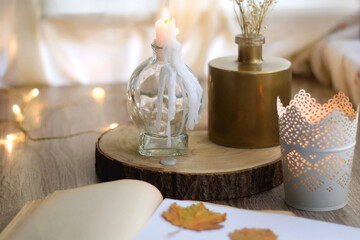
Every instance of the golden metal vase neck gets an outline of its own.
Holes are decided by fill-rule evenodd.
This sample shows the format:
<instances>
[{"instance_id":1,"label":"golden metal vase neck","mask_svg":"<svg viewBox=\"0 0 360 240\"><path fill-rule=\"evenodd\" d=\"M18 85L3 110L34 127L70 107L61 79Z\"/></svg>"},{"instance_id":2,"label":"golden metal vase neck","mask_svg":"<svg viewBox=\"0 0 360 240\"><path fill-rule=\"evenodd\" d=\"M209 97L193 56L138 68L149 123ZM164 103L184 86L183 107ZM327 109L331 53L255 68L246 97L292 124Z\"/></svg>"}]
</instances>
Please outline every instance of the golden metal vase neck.
<instances>
[{"instance_id":1,"label":"golden metal vase neck","mask_svg":"<svg viewBox=\"0 0 360 240\"><path fill-rule=\"evenodd\" d=\"M249 36L245 37L244 35L240 34L235 36L235 41L238 45L238 60L240 63L247 64L261 64L263 60L262 57L262 46L265 42L265 37L261 35L257 36L258 37L253 36Z\"/></svg>"}]
</instances>

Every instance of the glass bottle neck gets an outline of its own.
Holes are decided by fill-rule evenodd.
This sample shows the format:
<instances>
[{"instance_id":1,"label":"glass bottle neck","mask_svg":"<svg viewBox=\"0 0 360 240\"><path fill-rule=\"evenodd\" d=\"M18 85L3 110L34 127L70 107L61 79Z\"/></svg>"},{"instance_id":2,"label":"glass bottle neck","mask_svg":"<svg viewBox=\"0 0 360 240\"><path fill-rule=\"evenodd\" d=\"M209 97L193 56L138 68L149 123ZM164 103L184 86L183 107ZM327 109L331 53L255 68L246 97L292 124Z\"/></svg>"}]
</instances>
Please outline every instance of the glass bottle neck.
<instances>
[{"instance_id":1,"label":"glass bottle neck","mask_svg":"<svg viewBox=\"0 0 360 240\"><path fill-rule=\"evenodd\" d=\"M238 45L238 60L240 63L249 64L261 64L263 60L262 57L262 46L265 42L265 40L264 36L260 35L257 37L252 36L246 37L244 35L240 34L241 35L236 35L235 40L235 41Z\"/></svg>"},{"instance_id":2,"label":"glass bottle neck","mask_svg":"<svg viewBox=\"0 0 360 240\"><path fill-rule=\"evenodd\" d=\"M151 45L151 46L153 50L153 60L156 61L164 61L164 59L163 48L156 45L155 40Z\"/></svg>"}]
</instances>

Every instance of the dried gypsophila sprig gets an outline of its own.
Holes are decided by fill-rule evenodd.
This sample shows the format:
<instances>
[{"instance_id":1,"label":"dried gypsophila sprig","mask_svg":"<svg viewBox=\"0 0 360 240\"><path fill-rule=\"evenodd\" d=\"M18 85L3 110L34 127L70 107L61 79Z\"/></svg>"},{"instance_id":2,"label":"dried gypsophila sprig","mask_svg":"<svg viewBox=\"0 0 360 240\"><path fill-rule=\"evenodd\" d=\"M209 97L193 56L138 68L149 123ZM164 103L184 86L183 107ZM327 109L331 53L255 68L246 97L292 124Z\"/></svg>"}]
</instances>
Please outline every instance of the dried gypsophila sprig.
<instances>
[{"instance_id":1,"label":"dried gypsophila sprig","mask_svg":"<svg viewBox=\"0 0 360 240\"><path fill-rule=\"evenodd\" d=\"M271 7L277 3L277 0L232 0L235 13L241 29L242 33L245 37L253 36L258 37L264 20L268 12L270 11ZM236 9L238 6L239 12Z\"/></svg>"}]
</instances>

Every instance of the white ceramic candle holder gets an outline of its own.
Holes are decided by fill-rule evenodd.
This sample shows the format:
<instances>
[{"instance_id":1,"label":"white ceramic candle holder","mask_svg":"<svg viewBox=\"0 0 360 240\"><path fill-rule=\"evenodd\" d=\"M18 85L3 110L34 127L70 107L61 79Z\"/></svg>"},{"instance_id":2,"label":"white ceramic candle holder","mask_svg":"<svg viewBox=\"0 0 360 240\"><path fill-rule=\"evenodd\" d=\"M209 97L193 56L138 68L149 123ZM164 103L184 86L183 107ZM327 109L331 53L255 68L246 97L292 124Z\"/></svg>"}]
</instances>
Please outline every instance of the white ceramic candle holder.
<instances>
[{"instance_id":1,"label":"white ceramic candle holder","mask_svg":"<svg viewBox=\"0 0 360 240\"><path fill-rule=\"evenodd\" d=\"M278 97L277 106L279 121L279 129L282 157L283 174L284 178L285 200L287 204L296 208L311 211L328 211L338 209L344 207L347 203L347 197L349 188L354 149L356 141L356 137L359 106L355 112L348 98L342 93L337 94L326 104L322 105L303 90L299 91L290 102L289 106L284 107Z\"/></svg>"}]
</instances>

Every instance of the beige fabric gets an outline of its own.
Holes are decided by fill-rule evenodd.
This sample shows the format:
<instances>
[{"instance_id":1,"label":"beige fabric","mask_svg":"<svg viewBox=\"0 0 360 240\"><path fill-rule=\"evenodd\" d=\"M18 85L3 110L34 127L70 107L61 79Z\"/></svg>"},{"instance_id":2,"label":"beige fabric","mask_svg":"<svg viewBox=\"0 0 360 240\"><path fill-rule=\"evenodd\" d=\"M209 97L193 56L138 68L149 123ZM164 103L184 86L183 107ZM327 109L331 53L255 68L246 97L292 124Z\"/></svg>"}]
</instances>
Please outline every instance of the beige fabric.
<instances>
[{"instance_id":1,"label":"beige fabric","mask_svg":"<svg viewBox=\"0 0 360 240\"><path fill-rule=\"evenodd\" d=\"M322 41L318 42L312 51L310 60L312 71L318 80L325 85L330 86L336 91L342 91L356 104L360 104L360 25L357 20L356 23L349 23L343 25L333 33L323 39Z\"/></svg>"},{"instance_id":2,"label":"beige fabric","mask_svg":"<svg viewBox=\"0 0 360 240\"><path fill-rule=\"evenodd\" d=\"M78 1L68 0L0 0L0 86L11 85L41 85L96 84L118 82L126 82L137 65L152 54L150 45L155 36L154 24L167 0L134 1L130 0L109 0L105 1L87 0ZM303 54L303 50L312 45L345 19L359 13L360 0L291 0L281 0L268 17L266 24L268 28L263 32L267 42L264 48L264 54L285 57L295 61L294 71L304 71L303 64L309 54ZM204 0L184 0L182 1L169 1L170 14L174 17L180 32L178 38L183 48L183 58L199 78L206 79L208 61L216 57L237 54L237 47L234 41L234 35L240 32L232 7L232 1Z\"/></svg>"}]
</instances>

